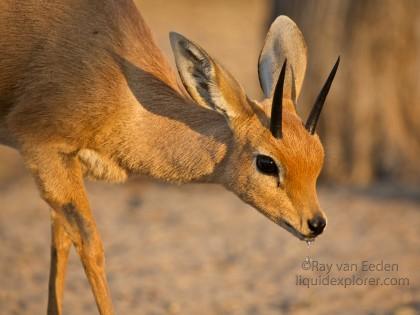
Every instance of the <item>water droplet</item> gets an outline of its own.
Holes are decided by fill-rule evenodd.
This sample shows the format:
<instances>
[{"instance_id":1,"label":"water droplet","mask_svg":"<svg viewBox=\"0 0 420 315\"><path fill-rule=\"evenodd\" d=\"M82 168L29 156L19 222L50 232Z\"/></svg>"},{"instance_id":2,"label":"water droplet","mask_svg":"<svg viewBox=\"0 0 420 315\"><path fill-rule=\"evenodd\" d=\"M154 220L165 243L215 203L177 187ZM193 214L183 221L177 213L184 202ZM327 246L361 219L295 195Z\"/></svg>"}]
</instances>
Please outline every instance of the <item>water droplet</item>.
<instances>
[{"instance_id":1,"label":"water droplet","mask_svg":"<svg viewBox=\"0 0 420 315\"><path fill-rule=\"evenodd\" d=\"M310 248L310 246L313 242L313 240L306 240L307 247Z\"/></svg>"}]
</instances>

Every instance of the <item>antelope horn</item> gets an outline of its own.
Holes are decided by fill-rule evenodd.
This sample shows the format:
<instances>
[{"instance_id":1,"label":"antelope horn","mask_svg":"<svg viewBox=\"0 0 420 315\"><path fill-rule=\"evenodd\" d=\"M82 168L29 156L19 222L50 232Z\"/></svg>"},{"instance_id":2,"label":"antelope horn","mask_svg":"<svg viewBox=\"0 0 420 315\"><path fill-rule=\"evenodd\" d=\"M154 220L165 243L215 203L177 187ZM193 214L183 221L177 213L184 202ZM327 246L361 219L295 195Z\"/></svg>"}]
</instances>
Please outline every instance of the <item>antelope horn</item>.
<instances>
[{"instance_id":1,"label":"antelope horn","mask_svg":"<svg viewBox=\"0 0 420 315\"><path fill-rule=\"evenodd\" d=\"M285 78L287 59L286 59L283 64L275 89L273 97L271 116L270 126L270 130L273 136L278 139L282 138L282 112L283 90Z\"/></svg>"},{"instance_id":2,"label":"antelope horn","mask_svg":"<svg viewBox=\"0 0 420 315\"><path fill-rule=\"evenodd\" d=\"M318 96L314 104L307 121L305 126L312 136L315 132L316 127L324 104L329 91L337 70L340 60L339 56L336 62Z\"/></svg>"}]
</instances>

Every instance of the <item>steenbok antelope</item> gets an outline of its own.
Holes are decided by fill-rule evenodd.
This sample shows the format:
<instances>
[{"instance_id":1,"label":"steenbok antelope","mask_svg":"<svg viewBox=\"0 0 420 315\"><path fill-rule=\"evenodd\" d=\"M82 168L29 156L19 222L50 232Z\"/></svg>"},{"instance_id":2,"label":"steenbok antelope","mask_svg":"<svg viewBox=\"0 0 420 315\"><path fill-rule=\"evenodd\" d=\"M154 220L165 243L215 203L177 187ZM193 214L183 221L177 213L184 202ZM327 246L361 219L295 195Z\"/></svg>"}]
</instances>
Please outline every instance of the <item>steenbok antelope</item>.
<instances>
[{"instance_id":1,"label":"steenbok antelope","mask_svg":"<svg viewBox=\"0 0 420 315\"><path fill-rule=\"evenodd\" d=\"M69 249L72 243L77 250L92 288L100 314L114 314L105 274L102 242L90 208L83 181L84 177L122 183L131 174L146 174L159 179L175 183L206 182L221 184L273 221L303 240L311 240L323 231L327 221L317 201L316 184L324 159L323 148L315 131L319 115L338 66L338 60L318 97L306 123L302 123L295 110L296 102L301 90L307 62L306 44L300 31L293 21L284 16L278 17L269 30L259 61L259 77L265 99L260 102L249 99L240 85L227 70L195 43L176 33L169 34L183 88L178 85L176 76L154 41L150 31L131 0L73 1L3 0L0 5L0 142L18 150L37 183L42 197L51 207L52 235L48 314L61 314L64 278Z\"/></svg>"}]
</instances>

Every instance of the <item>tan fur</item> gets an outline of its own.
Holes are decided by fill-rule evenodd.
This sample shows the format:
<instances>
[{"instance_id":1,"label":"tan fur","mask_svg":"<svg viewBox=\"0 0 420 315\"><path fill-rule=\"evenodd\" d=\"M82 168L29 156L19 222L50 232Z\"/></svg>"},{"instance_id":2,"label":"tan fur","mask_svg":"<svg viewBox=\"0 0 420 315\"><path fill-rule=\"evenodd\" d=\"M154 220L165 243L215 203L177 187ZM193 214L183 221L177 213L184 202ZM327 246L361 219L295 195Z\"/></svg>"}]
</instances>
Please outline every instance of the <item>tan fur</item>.
<instances>
[{"instance_id":1,"label":"tan fur","mask_svg":"<svg viewBox=\"0 0 420 315\"><path fill-rule=\"evenodd\" d=\"M222 184L274 221L288 229L302 239L310 235L306 221L321 212L317 200L315 186L323 161L323 150L318 137L309 135L295 111L291 99L284 99L283 139L275 139L268 129L271 99L258 102L249 100L236 80L218 63L205 54L212 69L208 74L212 83L204 96L197 92L192 102L177 84L176 76L154 42L149 29L130 0L96 0L24 1L5 0L0 3L0 142L18 149L37 183L42 196L52 209L52 248L48 314L61 314L64 275L70 241L74 244L80 256L101 314L114 314L106 280L102 245L83 185L83 177L120 182L132 174L145 174L169 182L209 182ZM284 179L279 188L277 178L259 173L254 165L257 153L270 155L281 168ZM195 76L184 82L187 91L197 83ZM178 65L180 72L189 70Z\"/></svg>"}]
</instances>

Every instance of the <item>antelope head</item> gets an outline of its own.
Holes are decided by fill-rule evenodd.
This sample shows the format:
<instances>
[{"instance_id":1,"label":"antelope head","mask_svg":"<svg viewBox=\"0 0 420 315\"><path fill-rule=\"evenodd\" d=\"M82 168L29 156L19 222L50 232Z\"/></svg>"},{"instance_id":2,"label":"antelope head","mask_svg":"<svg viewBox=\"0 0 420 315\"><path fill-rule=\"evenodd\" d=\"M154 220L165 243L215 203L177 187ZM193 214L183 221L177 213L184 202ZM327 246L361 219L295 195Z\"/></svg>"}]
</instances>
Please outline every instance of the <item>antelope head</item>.
<instances>
[{"instance_id":1,"label":"antelope head","mask_svg":"<svg viewBox=\"0 0 420 315\"><path fill-rule=\"evenodd\" d=\"M303 123L297 114L295 107L303 82L307 61L307 49L302 34L294 22L286 16L280 16L273 23L267 35L259 60L259 79L265 98L261 102L250 100L238 82L217 62L200 47L177 33L171 33L170 37L178 70L184 86L193 100L200 105L218 112L225 117L233 138L222 168L216 175L215 181L220 183L272 220L302 240L311 240L323 232L326 225L326 217L318 202L316 190L316 183L322 167L324 158L323 148L315 129L325 100L338 66L339 60L335 64L314 105L307 121Z\"/></svg>"}]
</instances>

